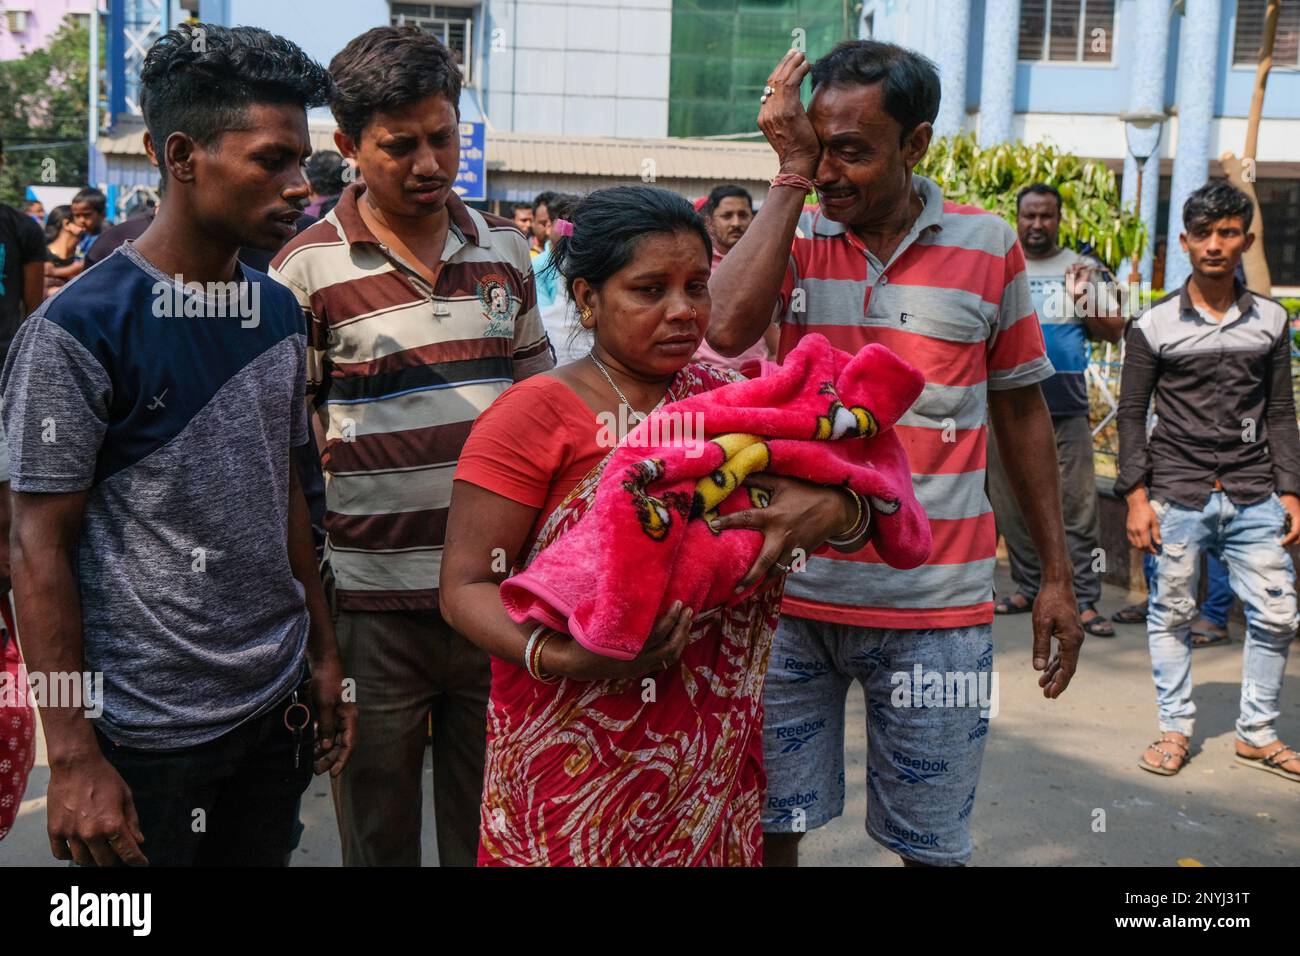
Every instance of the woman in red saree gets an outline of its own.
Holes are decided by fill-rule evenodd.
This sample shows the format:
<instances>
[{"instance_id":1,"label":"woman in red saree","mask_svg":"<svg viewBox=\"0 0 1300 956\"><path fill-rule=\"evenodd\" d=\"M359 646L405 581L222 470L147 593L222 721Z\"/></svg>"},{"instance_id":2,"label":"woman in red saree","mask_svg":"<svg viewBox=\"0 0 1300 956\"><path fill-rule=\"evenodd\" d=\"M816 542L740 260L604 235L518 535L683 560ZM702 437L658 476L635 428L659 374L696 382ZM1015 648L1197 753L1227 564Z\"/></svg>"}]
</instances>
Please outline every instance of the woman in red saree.
<instances>
[{"instance_id":1,"label":"woman in red saree","mask_svg":"<svg viewBox=\"0 0 1300 956\"><path fill-rule=\"evenodd\" d=\"M856 551L866 537L853 499L846 492L770 475L750 481L771 491L770 506L720 518L720 527L751 527L765 534L764 547L740 587L767 576L770 584L735 606L711 609L669 608L638 658L624 662L594 654L563 634L543 644L537 680L523 662L532 626L511 621L497 591L513 567L522 568L585 513L612 449L610 422L635 422L657 406L735 381L736 373L690 362L708 325L710 246L701 222L684 199L653 187L616 187L589 195L564 229L555 256L593 345L590 357L512 386L477 420L460 457L448 521L440 588L443 615L452 626L493 655L479 865L757 865L761 863L762 686L787 568L796 549L810 552L837 533L853 535L835 546Z\"/></svg>"}]
</instances>

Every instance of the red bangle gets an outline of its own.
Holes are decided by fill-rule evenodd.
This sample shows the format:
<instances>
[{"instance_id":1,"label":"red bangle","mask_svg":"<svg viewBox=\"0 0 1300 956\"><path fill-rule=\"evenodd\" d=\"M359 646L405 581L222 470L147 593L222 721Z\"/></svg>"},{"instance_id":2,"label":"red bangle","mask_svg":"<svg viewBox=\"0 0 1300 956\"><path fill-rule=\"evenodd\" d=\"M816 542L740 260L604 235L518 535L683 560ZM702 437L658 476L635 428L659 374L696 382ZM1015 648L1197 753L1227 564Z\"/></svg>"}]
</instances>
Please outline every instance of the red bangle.
<instances>
[{"instance_id":1,"label":"red bangle","mask_svg":"<svg viewBox=\"0 0 1300 956\"><path fill-rule=\"evenodd\" d=\"M815 185L811 179L795 173L785 172L780 172L770 182L770 187L789 186L797 187L807 193L815 190Z\"/></svg>"}]
</instances>

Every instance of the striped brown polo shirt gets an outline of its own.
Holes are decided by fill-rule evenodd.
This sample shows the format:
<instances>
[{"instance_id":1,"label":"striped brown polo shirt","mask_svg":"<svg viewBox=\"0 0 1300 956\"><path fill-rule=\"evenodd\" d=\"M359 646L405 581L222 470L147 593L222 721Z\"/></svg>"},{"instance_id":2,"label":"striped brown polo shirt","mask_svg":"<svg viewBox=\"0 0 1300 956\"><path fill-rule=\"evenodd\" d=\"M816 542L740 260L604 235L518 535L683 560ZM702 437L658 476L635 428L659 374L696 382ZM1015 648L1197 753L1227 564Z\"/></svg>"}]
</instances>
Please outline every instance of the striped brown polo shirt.
<instances>
[{"instance_id":1,"label":"striped brown polo shirt","mask_svg":"<svg viewBox=\"0 0 1300 956\"><path fill-rule=\"evenodd\" d=\"M327 490L327 554L336 579L338 605L349 610L434 610L453 472L474 419L509 385L554 366L538 310L528 242L508 220L477 212L452 193L447 204L451 222L435 287L399 260L365 225L357 208L364 184L349 186L332 212L292 240L273 260L271 274L294 292L305 314L308 332L308 390L326 434L322 456Z\"/></svg>"}]
</instances>

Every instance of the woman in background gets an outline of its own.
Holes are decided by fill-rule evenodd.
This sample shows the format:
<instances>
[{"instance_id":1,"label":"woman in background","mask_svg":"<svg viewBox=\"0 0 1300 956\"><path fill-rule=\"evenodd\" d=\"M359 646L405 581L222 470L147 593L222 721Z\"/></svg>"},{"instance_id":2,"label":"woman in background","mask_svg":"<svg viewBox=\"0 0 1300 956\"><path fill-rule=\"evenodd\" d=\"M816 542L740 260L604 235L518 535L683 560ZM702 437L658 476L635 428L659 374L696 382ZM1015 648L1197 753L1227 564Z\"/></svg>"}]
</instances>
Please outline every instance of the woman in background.
<instances>
[{"instance_id":1,"label":"woman in background","mask_svg":"<svg viewBox=\"0 0 1300 956\"><path fill-rule=\"evenodd\" d=\"M590 331L582 326L578 319L577 313L564 282L556 280L554 299L548 305L539 300L539 310L542 321L555 354L556 366L562 366L580 360L584 361L592 346L592 337ZM574 195L560 195L555 198L548 207L553 221L568 222L582 201L581 197ZM558 261L552 256L548 256L541 268L558 271Z\"/></svg>"},{"instance_id":2,"label":"woman in background","mask_svg":"<svg viewBox=\"0 0 1300 956\"><path fill-rule=\"evenodd\" d=\"M84 232L83 228L74 220L70 205L62 205L54 208L49 214L45 229L49 257L45 269L45 294L47 298L85 268L84 261L77 258L77 246Z\"/></svg>"}]
</instances>

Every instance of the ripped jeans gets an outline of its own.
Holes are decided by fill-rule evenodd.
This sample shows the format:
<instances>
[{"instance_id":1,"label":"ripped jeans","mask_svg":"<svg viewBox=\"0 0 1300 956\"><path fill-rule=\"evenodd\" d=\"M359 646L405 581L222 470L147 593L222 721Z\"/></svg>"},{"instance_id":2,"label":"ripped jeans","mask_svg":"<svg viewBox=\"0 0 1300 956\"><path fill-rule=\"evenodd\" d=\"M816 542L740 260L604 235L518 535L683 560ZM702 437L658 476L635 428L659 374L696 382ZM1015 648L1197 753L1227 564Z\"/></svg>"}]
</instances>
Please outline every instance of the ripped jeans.
<instances>
[{"instance_id":1,"label":"ripped jeans","mask_svg":"<svg viewBox=\"0 0 1300 956\"><path fill-rule=\"evenodd\" d=\"M1192 734L1196 709L1192 700L1190 627L1197 615L1196 599L1201 551L1208 550L1226 565L1232 590L1243 603L1247 625L1243 654L1241 698L1236 728L1239 738L1257 748L1277 740L1274 724L1279 714L1279 700L1290 644L1298 626L1294 568L1289 553L1280 545L1286 514L1276 494L1254 505L1236 506L1223 492L1215 491L1201 510L1153 499L1152 506L1160 520L1161 547L1149 600L1148 639L1158 703L1160 730Z\"/></svg>"}]
</instances>

